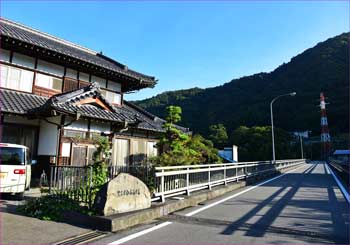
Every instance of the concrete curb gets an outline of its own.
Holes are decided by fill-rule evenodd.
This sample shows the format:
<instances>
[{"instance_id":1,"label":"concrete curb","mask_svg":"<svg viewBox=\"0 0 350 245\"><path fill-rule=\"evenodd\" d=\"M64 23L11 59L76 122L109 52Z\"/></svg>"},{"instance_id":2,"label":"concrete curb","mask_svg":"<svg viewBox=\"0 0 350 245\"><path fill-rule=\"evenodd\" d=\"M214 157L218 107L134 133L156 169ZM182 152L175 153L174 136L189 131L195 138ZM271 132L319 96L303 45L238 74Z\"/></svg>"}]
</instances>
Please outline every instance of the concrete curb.
<instances>
[{"instance_id":1,"label":"concrete curb","mask_svg":"<svg viewBox=\"0 0 350 245\"><path fill-rule=\"evenodd\" d=\"M225 194L243 187L247 185L247 182L250 184L284 172L300 165L297 165L289 168L286 168L281 171L267 174L263 176L249 178L248 181L234 182L232 182L225 186L218 186L209 191L209 190L191 194L191 195L181 200L170 200L163 204L153 204L151 208L132 212L107 216L89 216L71 212L64 214L64 220L68 223L79 226L87 227L104 231L111 231L113 232L126 229L137 225L150 222L153 220L169 214L182 209L198 205L199 203L216 198Z\"/></svg>"}]
</instances>

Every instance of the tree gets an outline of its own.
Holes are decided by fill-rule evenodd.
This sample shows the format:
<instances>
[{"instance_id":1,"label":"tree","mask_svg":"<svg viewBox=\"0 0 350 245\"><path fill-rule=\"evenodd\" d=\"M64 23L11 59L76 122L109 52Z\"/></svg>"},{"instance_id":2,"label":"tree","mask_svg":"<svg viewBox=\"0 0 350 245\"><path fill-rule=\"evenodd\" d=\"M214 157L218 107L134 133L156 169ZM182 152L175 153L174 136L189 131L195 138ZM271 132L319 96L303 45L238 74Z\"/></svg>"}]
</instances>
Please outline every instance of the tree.
<instances>
[{"instance_id":1,"label":"tree","mask_svg":"<svg viewBox=\"0 0 350 245\"><path fill-rule=\"evenodd\" d=\"M162 125L165 130L165 134L162 136L158 145L160 146L161 150L165 151L168 150L177 152L182 150L184 143L189 139L188 135L184 133L176 127L175 123L181 121L181 115L182 111L180 107L176 106L170 106L166 108L167 113L166 116L166 122Z\"/></svg>"},{"instance_id":2,"label":"tree","mask_svg":"<svg viewBox=\"0 0 350 245\"><path fill-rule=\"evenodd\" d=\"M210 132L209 137L217 147L221 148L225 146L225 144L227 144L228 137L226 128L225 127L223 124L216 124L210 126L209 129Z\"/></svg>"},{"instance_id":3,"label":"tree","mask_svg":"<svg viewBox=\"0 0 350 245\"><path fill-rule=\"evenodd\" d=\"M160 139L158 145L162 152L160 156L153 158L152 161L157 165L167 166L178 165L188 165L206 163L220 162L222 160L218 157L217 150L213 147L213 143L199 135L191 136L181 131L175 124L181 120L181 108L176 106L169 106L167 109L166 121L163 125L165 132Z\"/></svg>"},{"instance_id":4,"label":"tree","mask_svg":"<svg viewBox=\"0 0 350 245\"><path fill-rule=\"evenodd\" d=\"M232 143L238 146L239 153L239 157L240 161L250 161L271 160L272 156L271 128L272 127L267 126L259 127L251 127L241 126L233 131L232 136ZM275 145L276 155L277 159L284 159L297 158L297 145L292 143L292 138L287 132L281 129L277 128L275 130Z\"/></svg>"}]
</instances>

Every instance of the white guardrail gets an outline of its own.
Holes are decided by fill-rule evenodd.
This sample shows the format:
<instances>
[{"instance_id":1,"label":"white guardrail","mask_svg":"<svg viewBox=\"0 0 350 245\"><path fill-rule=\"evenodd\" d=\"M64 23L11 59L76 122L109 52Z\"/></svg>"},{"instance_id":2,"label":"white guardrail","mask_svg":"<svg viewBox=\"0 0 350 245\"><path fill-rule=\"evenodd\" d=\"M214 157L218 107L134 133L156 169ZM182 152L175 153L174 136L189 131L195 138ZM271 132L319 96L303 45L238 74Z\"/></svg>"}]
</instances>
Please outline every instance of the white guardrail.
<instances>
[{"instance_id":1,"label":"white guardrail","mask_svg":"<svg viewBox=\"0 0 350 245\"><path fill-rule=\"evenodd\" d=\"M155 167L155 191L153 200L159 199L164 203L165 198L182 194L190 195L191 192L207 188L210 189L214 186L219 185L225 185L230 182L237 181L261 174L266 172L277 171L281 170L285 168L305 163L305 159L291 159L289 160L277 160L273 165L271 161L255 162L249 162L218 164L194 165L179 166L159 167Z\"/></svg>"}]
</instances>

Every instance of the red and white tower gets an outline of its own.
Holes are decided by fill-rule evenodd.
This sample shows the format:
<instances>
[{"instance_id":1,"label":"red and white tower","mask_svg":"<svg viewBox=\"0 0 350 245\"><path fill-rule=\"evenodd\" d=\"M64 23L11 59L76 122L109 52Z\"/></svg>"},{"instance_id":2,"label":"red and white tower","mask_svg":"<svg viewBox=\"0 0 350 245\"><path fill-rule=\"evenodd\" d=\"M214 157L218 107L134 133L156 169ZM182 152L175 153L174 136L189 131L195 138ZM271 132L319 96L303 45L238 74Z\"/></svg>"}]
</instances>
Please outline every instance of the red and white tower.
<instances>
[{"instance_id":1,"label":"red and white tower","mask_svg":"<svg viewBox=\"0 0 350 245\"><path fill-rule=\"evenodd\" d=\"M323 144L323 156L326 160L330 155L331 145L331 141L329 132L328 123L326 112L326 107L325 98L322 92L320 94L320 98L321 118L321 141Z\"/></svg>"}]
</instances>

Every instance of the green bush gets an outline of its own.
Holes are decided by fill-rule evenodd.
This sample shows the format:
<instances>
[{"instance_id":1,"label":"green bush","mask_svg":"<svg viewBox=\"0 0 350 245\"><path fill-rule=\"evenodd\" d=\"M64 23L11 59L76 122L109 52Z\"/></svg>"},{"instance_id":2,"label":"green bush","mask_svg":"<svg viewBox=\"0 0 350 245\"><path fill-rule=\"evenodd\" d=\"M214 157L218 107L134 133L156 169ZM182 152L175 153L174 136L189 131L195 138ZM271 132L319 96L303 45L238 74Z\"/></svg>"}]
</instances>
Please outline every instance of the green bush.
<instances>
[{"instance_id":1,"label":"green bush","mask_svg":"<svg viewBox=\"0 0 350 245\"><path fill-rule=\"evenodd\" d=\"M68 198L60 197L59 198L55 196L47 195L27 201L24 205L18 207L17 209L20 213L43 220L62 221L62 213L69 211L73 211L86 214L92 214L87 207L80 206L78 202Z\"/></svg>"}]
</instances>

